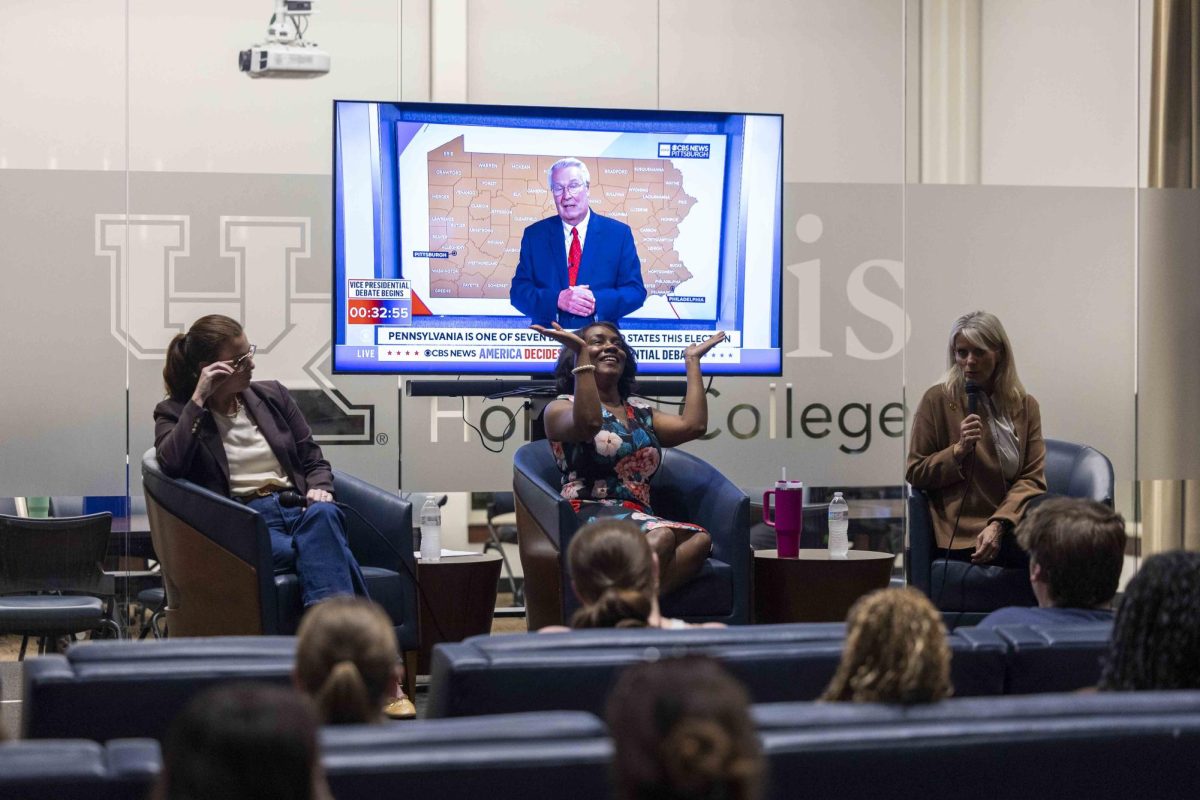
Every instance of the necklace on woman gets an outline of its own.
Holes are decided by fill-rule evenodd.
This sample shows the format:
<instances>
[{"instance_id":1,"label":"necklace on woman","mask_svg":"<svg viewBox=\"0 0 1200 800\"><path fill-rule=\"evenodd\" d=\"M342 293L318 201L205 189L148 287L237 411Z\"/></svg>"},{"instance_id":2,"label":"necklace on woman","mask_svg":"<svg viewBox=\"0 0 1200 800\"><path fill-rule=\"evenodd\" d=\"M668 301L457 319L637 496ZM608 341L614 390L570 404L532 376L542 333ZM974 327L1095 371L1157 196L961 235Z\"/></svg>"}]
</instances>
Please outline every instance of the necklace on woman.
<instances>
[{"instance_id":1,"label":"necklace on woman","mask_svg":"<svg viewBox=\"0 0 1200 800\"><path fill-rule=\"evenodd\" d=\"M233 397L233 403L232 410L227 410L220 412L227 417L236 417L241 410L242 404L240 396L235 394Z\"/></svg>"}]
</instances>

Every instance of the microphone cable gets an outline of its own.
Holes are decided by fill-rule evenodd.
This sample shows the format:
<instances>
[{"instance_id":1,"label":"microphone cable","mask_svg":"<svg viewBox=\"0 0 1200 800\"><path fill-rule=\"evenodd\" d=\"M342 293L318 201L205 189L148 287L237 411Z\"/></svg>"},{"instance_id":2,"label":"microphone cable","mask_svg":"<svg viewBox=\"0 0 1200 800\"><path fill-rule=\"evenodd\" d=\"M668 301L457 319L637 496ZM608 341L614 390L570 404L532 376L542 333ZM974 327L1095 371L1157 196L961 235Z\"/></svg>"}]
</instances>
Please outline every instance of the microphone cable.
<instances>
[{"instance_id":1,"label":"microphone cable","mask_svg":"<svg viewBox=\"0 0 1200 800\"><path fill-rule=\"evenodd\" d=\"M331 503L344 511L349 510L374 533L398 559L405 571L412 580L418 591L438 635L442 641L449 641L442 628L415 573L409 566L400 550L369 520L357 509L345 503L335 500ZM301 508L306 508L307 504L302 496L297 492L291 490L278 493L280 504L286 507ZM419 627L419 614L417 622Z\"/></svg>"},{"instance_id":2,"label":"microphone cable","mask_svg":"<svg viewBox=\"0 0 1200 800\"><path fill-rule=\"evenodd\" d=\"M978 444L973 444L967 456L967 470L965 476L966 485L956 517L950 540L944 550L944 563L942 580L934 603L939 609L949 569L950 555L960 522L963 509L971 491L975 464L975 449ZM978 401L977 394L981 391L981 387L975 381L968 379L964 387L967 398L967 406L968 416L978 414ZM960 599L957 622L965 611L965 588L966 578L971 568L976 565L972 562L960 581Z\"/></svg>"},{"instance_id":3,"label":"microphone cable","mask_svg":"<svg viewBox=\"0 0 1200 800\"><path fill-rule=\"evenodd\" d=\"M970 491L975 463L975 452L973 448L967 456L968 461L964 479L967 485L962 498L952 531L952 535L944 550L943 559L944 563L942 580L934 602L940 609L940 602L944 590L948 572L948 566L951 562L950 555L957 533L963 509ZM964 576L964 581L960 583L960 609L958 613L960 617L964 611L965 599L965 587L961 584L966 581ZM971 567L975 566L972 562Z\"/></svg>"},{"instance_id":4,"label":"microphone cable","mask_svg":"<svg viewBox=\"0 0 1200 800\"><path fill-rule=\"evenodd\" d=\"M485 439L483 431L468 419L464 395L460 395L461 411L462 422L477 434L481 447L491 453L499 453L503 452L505 445L515 432L517 424L517 413L513 414L499 438L500 442L499 447L495 448L488 445ZM533 404L527 399L521 406L518 413L527 410Z\"/></svg>"}]
</instances>

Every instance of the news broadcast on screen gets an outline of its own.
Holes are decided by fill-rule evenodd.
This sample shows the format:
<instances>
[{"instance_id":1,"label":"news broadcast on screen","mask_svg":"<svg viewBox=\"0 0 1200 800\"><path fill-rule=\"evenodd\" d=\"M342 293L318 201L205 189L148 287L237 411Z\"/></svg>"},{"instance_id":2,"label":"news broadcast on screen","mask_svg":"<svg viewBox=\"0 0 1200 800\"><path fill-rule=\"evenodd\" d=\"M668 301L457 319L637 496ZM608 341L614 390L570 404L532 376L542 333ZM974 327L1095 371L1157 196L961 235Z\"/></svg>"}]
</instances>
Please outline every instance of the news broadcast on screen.
<instances>
[{"instance_id":1,"label":"news broadcast on screen","mask_svg":"<svg viewBox=\"0 0 1200 800\"><path fill-rule=\"evenodd\" d=\"M684 347L724 330L728 338L704 357L705 374L778 375L781 369L782 116L775 115L334 101L334 370L338 373L520 375L546 375L552 370L560 348L529 325L580 327L592 321L614 321L637 356L640 375L682 375Z\"/></svg>"}]
</instances>

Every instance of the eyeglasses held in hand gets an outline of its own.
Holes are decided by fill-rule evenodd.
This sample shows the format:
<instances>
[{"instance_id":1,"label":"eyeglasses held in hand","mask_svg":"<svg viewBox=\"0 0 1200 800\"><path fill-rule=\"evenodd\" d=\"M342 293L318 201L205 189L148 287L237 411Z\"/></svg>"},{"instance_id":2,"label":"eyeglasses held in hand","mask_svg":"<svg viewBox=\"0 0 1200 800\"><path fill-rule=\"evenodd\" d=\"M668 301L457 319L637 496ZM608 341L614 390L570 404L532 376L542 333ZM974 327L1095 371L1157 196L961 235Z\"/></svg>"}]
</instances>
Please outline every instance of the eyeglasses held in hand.
<instances>
[{"instance_id":1,"label":"eyeglasses held in hand","mask_svg":"<svg viewBox=\"0 0 1200 800\"><path fill-rule=\"evenodd\" d=\"M231 362L231 366L234 372L249 368L251 364L251 360L255 354L257 349L257 345L251 344L248 351Z\"/></svg>"}]
</instances>

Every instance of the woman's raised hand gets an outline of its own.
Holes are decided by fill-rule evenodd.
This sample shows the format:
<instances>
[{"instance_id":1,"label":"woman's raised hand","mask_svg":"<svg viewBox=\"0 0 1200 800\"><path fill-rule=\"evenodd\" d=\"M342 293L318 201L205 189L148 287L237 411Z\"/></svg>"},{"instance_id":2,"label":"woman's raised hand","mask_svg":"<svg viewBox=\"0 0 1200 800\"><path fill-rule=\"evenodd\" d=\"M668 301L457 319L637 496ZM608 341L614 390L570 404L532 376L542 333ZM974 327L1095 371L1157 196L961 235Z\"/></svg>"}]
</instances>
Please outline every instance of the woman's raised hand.
<instances>
[{"instance_id":1,"label":"woman's raised hand","mask_svg":"<svg viewBox=\"0 0 1200 800\"><path fill-rule=\"evenodd\" d=\"M532 329L547 337L557 341L577 354L581 352L585 345L585 341L573 332L564 329L556 322L552 322L552 328L547 328L541 325L531 325Z\"/></svg>"},{"instance_id":2,"label":"woman's raised hand","mask_svg":"<svg viewBox=\"0 0 1200 800\"><path fill-rule=\"evenodd\" d=\"M687 346L684 352L684 360L696 359L700 359L715 346L727 339L725 332L719 331L703 342L699 343L694 343Z\"/></svg>"},{"instance_id":3,"label":"woman's raised hand","mask_svg":"<svg viewBox=\"0 0 1200 800\"><path fill-rule=\"evenodd\" d=\"M219 384L233 374L234 370L230 361L217 361L204 366L200 371L196 387L193 393L192 400L202 407Z\"/></svg>"}]
</instances>

